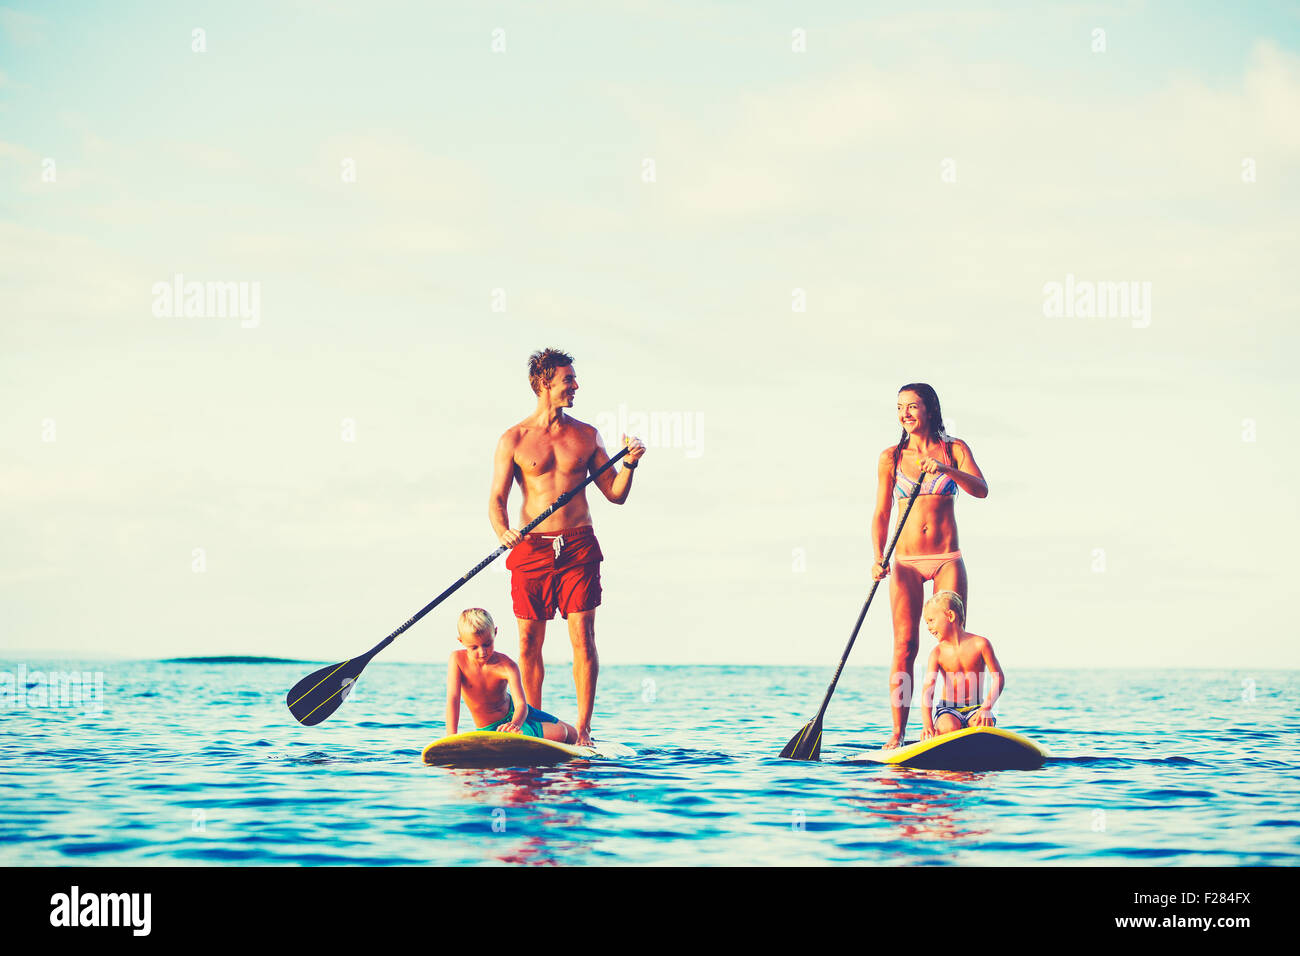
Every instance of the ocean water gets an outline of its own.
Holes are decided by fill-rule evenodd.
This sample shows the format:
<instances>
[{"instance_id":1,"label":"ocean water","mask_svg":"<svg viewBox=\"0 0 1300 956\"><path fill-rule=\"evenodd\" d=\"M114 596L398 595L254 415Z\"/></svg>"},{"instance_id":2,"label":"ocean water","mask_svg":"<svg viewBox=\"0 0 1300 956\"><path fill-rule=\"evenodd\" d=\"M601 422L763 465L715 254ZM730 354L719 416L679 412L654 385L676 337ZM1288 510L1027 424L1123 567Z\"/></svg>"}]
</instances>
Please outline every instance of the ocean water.
<instances>
[{"instance_id":1,"label":"ocean water","mask_svg":"<svg viewBox=\"0 0 1300 956\"><path fill-rule=\"evenodd\" d=\"M775 754L816 713L832 668L607 666L601 671L595 736L630 744L637 757L536 769L452 770L421 765L422 746L442 734L442 665L371 663L354 694L333 717L313 729L297 726L283 703L288 687L319 664L49 661L5 661L9 683L0 688L5 744L0 771L0 865L471 865L513 863L555 865L828 865L971 864L1294 865L1300 861L1300 739L1295 730L1300 674L1188 670L1016 671L998 710L1000 724L1037 740L1054 755L1041 770L968 773L910 770L844 762L858 748L879 746L888 728L883 669L847 668L828 715L821 763L782 761ZM575 704L567 665L548 665L546 708L571 721ZM50 672L89 674L84 687L49 687Z\"/></svg>"}]
</instances>

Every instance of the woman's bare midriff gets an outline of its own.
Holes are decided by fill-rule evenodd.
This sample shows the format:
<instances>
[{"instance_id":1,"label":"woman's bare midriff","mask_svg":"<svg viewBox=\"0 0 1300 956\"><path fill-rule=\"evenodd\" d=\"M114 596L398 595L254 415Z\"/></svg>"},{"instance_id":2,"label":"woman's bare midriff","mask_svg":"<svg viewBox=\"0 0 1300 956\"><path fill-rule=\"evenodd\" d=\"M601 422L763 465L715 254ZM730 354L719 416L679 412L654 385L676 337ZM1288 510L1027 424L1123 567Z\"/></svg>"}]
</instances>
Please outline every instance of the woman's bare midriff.
<instances>
[{"instance_id":1,"label":"woman's bare midriff","mask_svg":"<svg viewBox=\"0 0 1300 956\"><path fill-rule=\"evenodd\" d=\"M917 498L897 543L895 555L899 557L921 556L947 553L959 550L958 535L955 517L955 496L922 494ZM900 517L907 505L904 499L898 503Z\"/></svg>"}]
</instances>

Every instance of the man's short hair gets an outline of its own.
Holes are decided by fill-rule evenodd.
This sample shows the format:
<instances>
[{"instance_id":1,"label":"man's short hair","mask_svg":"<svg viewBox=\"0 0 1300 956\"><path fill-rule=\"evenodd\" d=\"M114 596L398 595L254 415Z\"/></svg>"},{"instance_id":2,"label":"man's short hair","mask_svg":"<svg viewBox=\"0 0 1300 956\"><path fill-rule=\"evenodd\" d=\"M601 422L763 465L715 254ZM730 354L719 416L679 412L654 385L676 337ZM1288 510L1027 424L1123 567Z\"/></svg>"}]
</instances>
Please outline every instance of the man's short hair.
<instances>
[{"instance_id":1,"label":"man's short hair","mask_svg":"<svg viewBox=\"0 0 1300 956\"><path fill-rule=\"evenodd\" d=\"M553 379L555 369L572 365L573 357L560 350L548 348L532 353L529 358L529 381L534 393L539 395L543 387L550 385Z\"/></svg>"}]
</instances>

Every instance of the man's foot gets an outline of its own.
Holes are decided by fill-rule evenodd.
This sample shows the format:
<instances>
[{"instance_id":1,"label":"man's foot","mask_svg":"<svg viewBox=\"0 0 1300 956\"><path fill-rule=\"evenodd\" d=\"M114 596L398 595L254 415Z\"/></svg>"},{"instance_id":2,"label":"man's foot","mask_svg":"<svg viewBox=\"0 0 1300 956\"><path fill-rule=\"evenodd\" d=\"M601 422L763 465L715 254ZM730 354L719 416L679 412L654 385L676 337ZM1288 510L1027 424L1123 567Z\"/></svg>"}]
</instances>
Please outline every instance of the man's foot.
<instances>
[{"instance_id":1,"label":"man's foot","mask_svg":"<svg viewBox=\"0 0 1300 956\"><path fill-rule=\"evenodd\" d=\"M897 732L890 737L882 747L883 750L889 750L896 749L901 746L903 734L902 732Z\"/></svg>"},{"instance_id":2,"label":"man's foot","mask_svg":"<svg viewBox=\"0 0 1300 956\"><path fill-rule=\"evenodd\" d=\"M587 729L578 728L576 746L585 747L594 747L592 741L589 728Z\"/></svg>"}]
</instances>

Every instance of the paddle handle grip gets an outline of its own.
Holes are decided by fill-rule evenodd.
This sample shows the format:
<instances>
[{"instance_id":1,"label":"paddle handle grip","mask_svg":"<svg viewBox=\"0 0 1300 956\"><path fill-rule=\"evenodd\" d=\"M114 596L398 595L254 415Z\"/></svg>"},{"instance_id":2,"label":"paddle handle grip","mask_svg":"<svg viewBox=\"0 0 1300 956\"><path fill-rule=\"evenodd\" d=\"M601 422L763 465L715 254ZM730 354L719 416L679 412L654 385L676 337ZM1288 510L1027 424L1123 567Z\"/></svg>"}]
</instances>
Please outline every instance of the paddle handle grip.
<instances>
[{"instance_id":1,"label":"paddle handle grip","mask_svg":"<svg viewBox=\"0 0 1300 956\"><path fill-rule=\"evenodd\" d=\"M877 590L883 579L874 581L828 689L817 718L819 722L824 716L840 676L853 647L860 629ZM908 500L907 505L900 519L881 563L887 566L909 515L920 493L924 475L922 474Z\"/></svg>"},{"instance_id":2,"label":"paddle handle grip","mask_svg":"<svg viewBox=\"0 0 1300 956\"><path fill-rule=\"evenodd\" d=\"M502 554L511 549L507 545L501 545L372 649L367 656L371 657L389 644L441 603ZM556 511L568 503L571 499L628 453L629 447L624 448L593 472L578 485L561 495L547 508L521 529L520 534L525 535Z\"/></svg>"}]
</instances>

